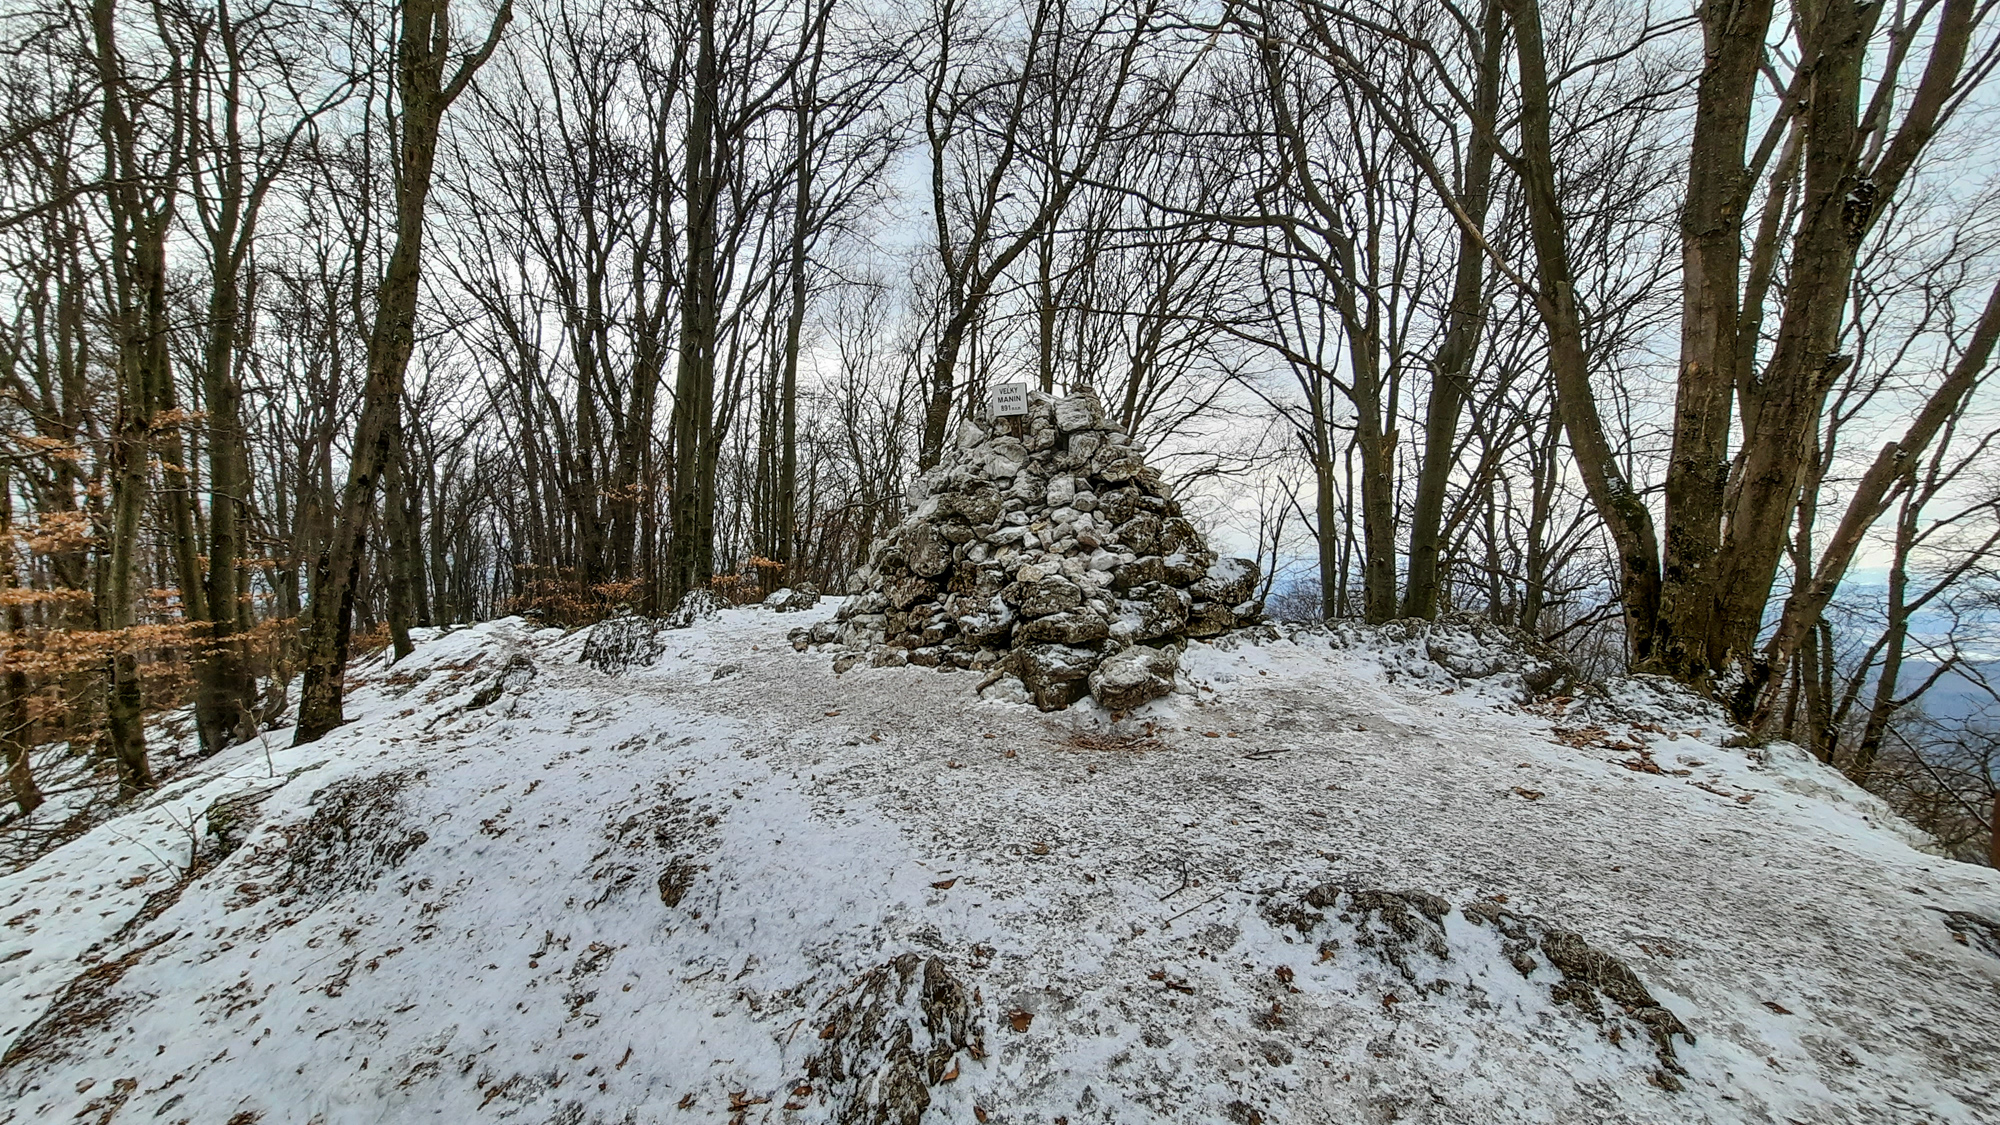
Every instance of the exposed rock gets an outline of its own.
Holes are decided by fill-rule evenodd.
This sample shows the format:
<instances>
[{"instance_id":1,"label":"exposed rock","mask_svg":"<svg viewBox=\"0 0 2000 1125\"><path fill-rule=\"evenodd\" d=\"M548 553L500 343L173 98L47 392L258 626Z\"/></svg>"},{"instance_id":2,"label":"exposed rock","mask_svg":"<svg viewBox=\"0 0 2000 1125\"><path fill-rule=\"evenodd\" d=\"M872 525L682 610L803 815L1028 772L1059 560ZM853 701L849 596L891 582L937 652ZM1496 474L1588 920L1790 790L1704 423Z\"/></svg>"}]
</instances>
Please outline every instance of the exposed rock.
<instances>
[{"instance_id":1,"label":"exposed rock","mask_svg":"<svg viewBox=\"0 0 2000 1125\"><path fill-rule=\"evenodd\" d=\"M1502 936L1504 953L1523 976L1529 976L1539 966L1532 954L1539 949L1563 979L1552 988L1551 997L1600 1025L1621 1016L1637 1023L1649 1036L1662 1067L1653 1080L1667 1089L1680 1089L1674 1075L1686 1075L1674 1052L1676 1037L1692 1043L1693 1035L1681 1020L1657 1001L1632 970L1616 958L1593 947L1575 933L1529 915L1515 914L1488 900L1465 905L1461 913L1476 924L1492 925Z\"/></svg>"},{"instance_id":2,"label":"exposed rock","mask_svg":"<svg viewBox=\"0 0 2000 1125\"><path fill-rule=\"evenodd\" d=\"M1137 645L1107 657L1089 674L1088 681L1091 693L1101 706L1118 711L1130 710L1171 692L1173 678L1178 666L1178 654L1171 649Z\"/></svg>"},{"instance_id":3,"label":"exposed rock","mask_svg":"<svg viewBox=\"0 0 2000 1125\"><path fill-rule=\"evenodd\" d=\"M1234 626L1237 616L1230 606L1214 602L1197 602L1190 610L1184 629L1189 637L1206 638L1222 634Z\"/></svg>"},{"instance_id":4,"label":"exposed rock","mask_svg":"<svg viewBox=\"0 0 2000 1125\"><path fill-rule=\"evenodd\" d=\"M1491 900L1478 900L1457 909L1469 922L1498 931L1501 957L1536 988L1547 987L1550 1000L1600 1028L1614 1045L1621 1042L1628 1028L1645 1036L1660 1066L1648 1080L1668 1090L1678 1090L1687 1072L1676 1058L1676 1040L1693 1043L1693 1034L1677 1016L1660 1004L1628 965L1592 946L1578 934L1531 915L1516 913ZM1349 925L1354 951L1391 969L1421 993L1442 993L1453 984L1433 971L1478 952L1450 941L1444 922L1454 908L1444 897L1421 891L1343 886L1332 882L1315 885L1296 897L1264 891L1259 909L1274 927L1293 929L1310 940L1317 932ZM1322 961L1340 954L1340 939L1318 942ZM1555 973L1535 977L1545 962Z\"/></svg>"},{"instance_id":5,"label":"exposed rock","mask_svg":"<svg viewBox=\"0 0 2000 1125\"><path fill-rule=\"evenodd\" d=\"M512 654L500 670L488 682L477 689L465 707L466 710L477 710L490 705L508 694L517 694L525 690L536 676L537 670L531 660L522 653Z\"/></svg>"},{"instance_id":6,"label":"exposed rock","mask_svg":"<svg viewBox=\"0 0 2000 1125\"><path fill-rule=\"evenodd\" d=\"M1162 561L1158 555L1147 555L1129 563L1118 566L1112 571L1113 577L1112 584L1114 588L1123 591L1136 587L1166 581L1166 576Z\"/></svg>"},{"instance_id":7,"label":"exposed rock","mask_svg":"<svg viewBox=\"0 0 2000 1125\"><path fill-rule=\"evenodd\" d=\"M624 613L593 625L583 645L581 660L607 674L618 674L635 667L651 666L665 653L666 641L659 636L663 623L653 618Z\"/></svg>"},{"instance_id":8,"label":"exposed rock","mask_svg":"<svg viewBox=\"0 0 2000 1125\"><path fill-rule=\"evenodd\" d=\"M1329 641L1334 649L1368 646L1379 652L1393 653L1412 673L1442 683L1481 683L1486 689L1511 693L1520 704L1552 695L1569 694L1580 687L1578 670L1562 653L1523 630L1470 612L1444 614L1438 620L1402 619L1371 627L1352 622L1328 623ZM1705 705L1719 723L1726 723L1710 703Z\"/></svg>"},{"instance_id":9,"label":"exposed rock","mask_svg":"<svg viewBox=\"0 0 2000 1125\"><path fill-rule=\"evenodd\" d=\"M810 583L801 583L797 586L781 588L765 598L763 607L779 612L791 612L809 609L817 604L820 596L818 588Z\"/></svg>"},{"instance_id":10,"label":"exposed rock","mask_svg":"<svg viewBox=\"0 0 2000 1125\"><path fill-rule=\"evenodd\" d=\"M1024 643L1045 641L1073 645L1105 639L1109 635L1108 624L1103 617L1088 609L1061 612L1026 622L1017 630L1017 639Z\"/></svg>"},{"instance_id":11,"label":"exposed rock","mask_svg":"<svg viewBox=\"0 0 2000 1125\"><path fill-rule=\"evenodd\" d=\"M1074 609L1081 603L1082 594L1076 584L1059 575L1039 579L1031 584L1024 581L1019 588L1018 603L1021 614L1030 618L1046 616Z\"/></svg>"},{"instance_id":12,"label":"exposed rock","mask_svg":"<svg viewBox=\"0 0 2000 1125\"><path fill-rule=\"evenodd\" d=\"M1061 710L1084 696L1089 690L1088 678L1100 655L1093 649L1050 643L1032 643L1014 650L1015 672L1040 708L1046 711Z\"/></svg>"},{"instance_id":13,"label":"exposed rock","mask_svg":"<svg viewBox=\"0 0 2000 1125\"><path fill-rule=\"evenodd\" d=\"M931 1088L956 1078L960 1052L979 1059L984 1053L970 988L937 957L907 953L860 975L821 1009L820 1044L807 1061L808 1090L831 1111L830 1120L847 1125L918 1125L931 1103Z\"/></svg>"},{"instance_id":14,"label":"exposed rock","mask_svg":"<svg viewBox=\"0 0 2000 1125\"><path fill-rule=\"evenodd\" d=\"M1227 558L1216 561L1190 590L1194 597L1233 606L1249 599L1253 592L1259 575L1255 564L1239 558Z\"/></svg>"},{"instance_id":15,"label":"exposed rock","mask_svg":"<svg viewBox=\"0 0 2000 1125\"><path fill-rule=\"evenodd\" d=\"M1099 399L1087 391L1059 400L1031 391L1027 418L965 425L943 463L910 484L908 517L874 544L828 637L820 628L793 631L792 643L801 649L835 640L880 665L1011 671L1037 705L1053 711L1093 693L1103 706L1124 711L1172 691L1180 643L1189 636L1214 637L1261 615L1251 601L1258 575L1254 562L1218 559L1119 425L1107 421Z\"/></svg>"},{"instance_id":16,"label":"exposed rock","mask_svg":"<svg viewBox=\"0 0 2000 1125\"><path fill-rule=\"evenodd\" d=\"M717 616L727 607L727 603L714 591L704 587L689 591L663 620L665 627L674 629L687 628L700 621Z\"/></svg>"},{"instance_id":17,"label":"exposed rock","mask_svg":"<svg viewBox=\"0 0 2000 1125\"><path fill-rule=\"evenodd\" d=\"M1506 675L1518 676L1525 691L1536 696L1548 695L1578 678L1576 669L1566 656L1520 628L1496 623L1478 614L1462 613L1446 615L1435 624L1427 643L1429 658L1460 679L1474 680Z\"/></svg>"},{"instance_id":18,"label":"exposed rock","mask_svg":"<svg viewBox=\"0 0 2000 1125\"><path fill-rule=\"evenodd\" d=\"M1131 638L1140 641L1161 640L1186 632L1191 600L1185 591L1168 586L1156 586L1137 600L1124 603L1137 609L1136 616L1127 619L1135 623Z\"/></svg>"}]
</instances>

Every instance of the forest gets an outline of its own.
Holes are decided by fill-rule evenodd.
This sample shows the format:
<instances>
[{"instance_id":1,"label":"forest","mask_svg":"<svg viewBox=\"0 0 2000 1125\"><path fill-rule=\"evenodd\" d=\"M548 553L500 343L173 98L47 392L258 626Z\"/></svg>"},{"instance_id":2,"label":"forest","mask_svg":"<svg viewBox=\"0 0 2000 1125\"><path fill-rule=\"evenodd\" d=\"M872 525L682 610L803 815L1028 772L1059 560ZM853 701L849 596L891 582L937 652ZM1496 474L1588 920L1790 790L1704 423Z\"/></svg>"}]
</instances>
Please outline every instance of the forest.
<instances>
[{"instance_id":1,"label":"forest","mask_svg":"<svg viewBox=\"0 0 2000 1125\"><path fill-rule=\"evenodd\" d=\"M2000 406L1989 383L2000 326L1999 0L524 0L9 0L0 11L0 501L0 747L20 814L43 802L31 752L57 742L94 761L109 800L153 789L158 721L185 719L209 754L285 726L307 743L340 725L349 662L385 647L407 655L414 630L520 614L550 625L670 612L695 590L743 603L805 585L837 594L995 384L1095 393L1211 536L1258 560L1263 611L1288 622L1480 616L1529 633L1596 673L1654 672L1713 695L1756 737L1791 740L1876 792L1957 854L1986 861L2000 810L2000 727L1982 718L2000 635Z\"/></svg>"}]
</instances>

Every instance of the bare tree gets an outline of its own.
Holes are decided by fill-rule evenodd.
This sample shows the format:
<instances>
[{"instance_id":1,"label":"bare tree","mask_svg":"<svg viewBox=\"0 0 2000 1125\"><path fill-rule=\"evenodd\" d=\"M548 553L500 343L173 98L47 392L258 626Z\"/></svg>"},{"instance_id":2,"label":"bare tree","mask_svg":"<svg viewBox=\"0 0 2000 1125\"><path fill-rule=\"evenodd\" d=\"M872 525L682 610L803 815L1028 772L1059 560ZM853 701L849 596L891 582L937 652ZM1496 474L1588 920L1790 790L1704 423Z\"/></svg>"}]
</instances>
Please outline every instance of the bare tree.
<instances>
[{"instance_id":1,"label":"bare tree","mask_svg":"<svg viewBox=\"0 0 2000 1125\"><path fill-rule=\"evenodd\" d=\"M313 742L343 721L342 698L352 632L356 594L377 487L395 454L402 408L403 377L414 345L416 311L420 285L424 218L443 116L492 53L512 14L511 0L503 0L482 43L465 56L454 59L448 0L398 0L395 220L396 239L377 292L361 411L355 425L347 482L341 494L334 532L320 563L304 644L304 682L295 742Z\"/></svg>"}]
</instances>

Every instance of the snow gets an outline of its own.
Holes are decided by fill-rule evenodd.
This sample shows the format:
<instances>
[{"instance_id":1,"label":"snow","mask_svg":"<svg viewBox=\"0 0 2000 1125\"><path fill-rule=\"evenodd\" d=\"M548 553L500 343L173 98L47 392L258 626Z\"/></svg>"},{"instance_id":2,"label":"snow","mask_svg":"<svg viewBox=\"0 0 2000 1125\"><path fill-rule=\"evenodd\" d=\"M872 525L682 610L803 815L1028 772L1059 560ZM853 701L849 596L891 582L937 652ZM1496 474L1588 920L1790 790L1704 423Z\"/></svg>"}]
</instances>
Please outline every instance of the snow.
<instances>
[{"instance_id":1,"label":"snow","mask_svg":"<svg viewBox=\"0 0 2000 1125\"><path fill-rule=\"evenodd\" d=\"M344 728L296 750L285 732L181 769L161 793L0 879L0 1121L831 1121L888 1084L810 1075L841 1007L874 990L920 1051L947 1042L869 972L909 952L933 958L970 991L975 1035L928 1091L927 1120L1048 1121L1978 1122L2000 1119L2000 959L1945 926L1945 910L2000 920L1996 873L1939 859L1880 803L1790 746L1733 750L1719 715L1651 680L1521 706L1518 675L1458 680L1425 661L1421 646L1310 632L1190 646L1177 693L1119 721L1086 705L1058 715L975 693L975 675L861 665L837 676L826 653L794 653L784 634L831 611L737 609L667 633L657 662L612 676L580 660L585 636L507 620L432 636L403 664L362 668ZM1523 976L1497 931L1458 908L1503 899L1507 912L1574 933L1624 964L1694 1036L1672 1042L1676 1079L1634 1019L1611 1009L1601 1025L1556 998L1563 979L1545 958ZM1366 889L1439 895L1453 907L1402 948L1382 919L1343 917ZM218 797L265 793L244 842L225 856L189 831ZM1345 890L1317 921L1296 912L1325 883ZM172 895L198 846L205 863Z\"/></svg>"}]
</instances>

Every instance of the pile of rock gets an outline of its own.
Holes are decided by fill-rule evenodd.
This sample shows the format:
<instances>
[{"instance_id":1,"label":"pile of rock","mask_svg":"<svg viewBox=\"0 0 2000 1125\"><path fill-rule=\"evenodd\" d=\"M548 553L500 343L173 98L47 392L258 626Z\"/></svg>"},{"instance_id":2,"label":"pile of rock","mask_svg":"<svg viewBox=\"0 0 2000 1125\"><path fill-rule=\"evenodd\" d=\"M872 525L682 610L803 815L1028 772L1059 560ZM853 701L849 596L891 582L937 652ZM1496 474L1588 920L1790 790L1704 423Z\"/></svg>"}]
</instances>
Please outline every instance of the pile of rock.
<instances>
[{"instance_id":1,"label":"pile of rock","mask_svg":"<svg viewBox=\"0 0 2000 1125\"><path fill-rule=\"evenodd\" d=\"M1256 616L1257 567L1246 559L1218 559L1117 423L1107 421L1095 394L1084 392L1063 399L1032 393L1027 416L966 424L941 464L911 485L909 518L877 542L835 619L793 637L798 646L835 641L873 654L876 664L910 664L1014 674L1042 709L1058 710L1090 693L1108 709L1126 710L1169 692L1185 639L1214 637Z\"/></svg>"}]
</instances>

